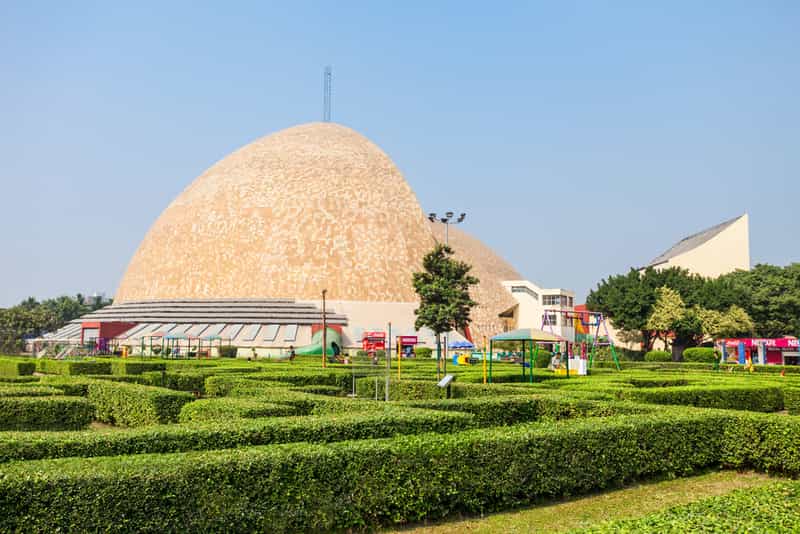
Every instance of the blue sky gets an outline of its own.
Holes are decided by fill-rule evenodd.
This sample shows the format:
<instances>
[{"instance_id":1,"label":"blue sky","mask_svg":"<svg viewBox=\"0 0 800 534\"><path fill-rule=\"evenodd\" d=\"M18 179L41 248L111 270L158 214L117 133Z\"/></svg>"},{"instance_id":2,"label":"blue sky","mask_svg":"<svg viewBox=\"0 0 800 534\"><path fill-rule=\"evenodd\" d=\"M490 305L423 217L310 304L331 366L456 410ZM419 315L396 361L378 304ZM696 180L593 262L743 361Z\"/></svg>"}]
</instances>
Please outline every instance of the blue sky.
<instances>
[{"instance_id":1,"label":"blue sky","mask_svg":"<svg viewBox=\"0 0 800 534\"><path fill-rule=\"evenodd\" d=\"M682 237L748 210L750 214L752 262L783 264L798 260L800 240L800 3L791 1L474 3L470 2L252 2L0 2L0 180L3 202L0 211L0 307L28 297L99 291L112 294L135 248L159 213L199 173L229 152L265 134L322 117L322 68L330 63L334 70L333 118L371 138L393 158L417 194L424 211L467 211L463 229L480 237L537 284L575 289L581 297L603 277L643 264Z\"/></svg>"}]
</instances>

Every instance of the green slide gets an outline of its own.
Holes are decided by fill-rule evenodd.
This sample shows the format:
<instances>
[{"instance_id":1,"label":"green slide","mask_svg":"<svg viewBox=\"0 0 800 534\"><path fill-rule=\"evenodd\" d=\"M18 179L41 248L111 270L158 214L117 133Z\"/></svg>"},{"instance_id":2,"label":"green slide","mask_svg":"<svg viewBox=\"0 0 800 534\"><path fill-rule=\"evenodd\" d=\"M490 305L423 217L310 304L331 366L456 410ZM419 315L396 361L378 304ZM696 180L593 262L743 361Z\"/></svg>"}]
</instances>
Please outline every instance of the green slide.
<instances>
[{"instance_id":1,"label":"green slide","mask_svg":"<svg viewBox=\"0 0 800 534\"><path fill-rule=\"evenodd\" d=\"M294 349L297 355L322 355L322 328L313 334L311 344ZM338 331L331 328L327 328L327 347L326 354L330 356L335 355L331 343L336 343L341 349L342 345L341 336Z\"/></svg>"}]
</instances>

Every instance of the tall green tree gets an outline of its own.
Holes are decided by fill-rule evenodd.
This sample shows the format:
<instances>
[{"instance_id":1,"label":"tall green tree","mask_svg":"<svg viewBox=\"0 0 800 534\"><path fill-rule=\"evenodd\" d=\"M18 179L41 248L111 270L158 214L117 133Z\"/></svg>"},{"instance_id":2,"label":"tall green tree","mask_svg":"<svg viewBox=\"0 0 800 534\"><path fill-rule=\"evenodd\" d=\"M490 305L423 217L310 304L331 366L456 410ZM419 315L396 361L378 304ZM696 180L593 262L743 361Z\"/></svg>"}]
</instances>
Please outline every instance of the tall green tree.
<instances>
[{"instance_id":1,"label":"tall green tree","mask_svg":"<svg viewBox=\"0 0 800 534\"><path fill-rule=\"evenodd\" d=\"M729 291L736 295L735 304L743 308L753 320L755 333L758 337L778 337L786 335L800 336L800 263L793 263L784 267L764 264L759 264L749 271L737 271L722 276L714 282L720 286L729 287Z\"/></svg>"},{"instance_id":2,"label":"tall green tree","mask_svg":"<svg viewBox=\"0 0 800 534\"><path fill-rule=\"evenodd\" d=\"M420 305L415 311L415 328L418 330L424 327L429 328L435 333L438 347L440 342L440 334L454 330L463 330L469 325L471 309L477 304L470 296L470 287L479 283L478 279L470 274L471 265L453 258L453 251L448 245L438 244L423 259L423 272L413 273L413 286L420 299Z\"/></svg>"}]
</instances>

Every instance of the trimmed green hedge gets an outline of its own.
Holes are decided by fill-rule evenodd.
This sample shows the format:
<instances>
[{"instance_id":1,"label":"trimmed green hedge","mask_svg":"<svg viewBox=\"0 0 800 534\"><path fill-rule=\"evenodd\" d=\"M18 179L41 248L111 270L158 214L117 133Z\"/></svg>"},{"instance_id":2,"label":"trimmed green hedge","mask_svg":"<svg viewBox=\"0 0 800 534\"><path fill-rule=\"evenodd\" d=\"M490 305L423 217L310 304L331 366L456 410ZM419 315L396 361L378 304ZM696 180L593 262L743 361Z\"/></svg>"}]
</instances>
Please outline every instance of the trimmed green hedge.
<instances>
[{"instance_id":1,"label":"trimmed green hedge","mask_svg":"<svg viewBox=\"0 0 800 534\"><path fill-rule=\"evenodd\" d=\"M475 427L475 418L468 414L384 406L380 412L300 417L253 419L238 419L221 422L164 425L106 431L90 431L59 433L13 432L0 433L0 462L67 457L83 457L221 449L266 444L298 442L315 442L324 443L355 439L381 438L399 435L432 432L448 433Z\"/></svg>"},{"instance_id":2,"label":"trimmed green hedge","mask_svg":"<svg viewBox=\"0 0 800 534\"><path fill-rule=\"evenodd\" d=\"M63 375L106 375L111 374L111 361L76 361L62 360L40 359L36 361L37 370L41 373Z\"/></svg>"},{"instance_id":3,"label":"trimmed green hedge","mask_svg":"<svg viewBox=\"0 0 800 534\"><path fill-rule=\"evenodd\" d=\"M153 372L145 372L141 375L147 379L150 385L162 387L179 391L205 393L205 381L208 374L201 371L182 371L178 372L170 371L155 371Z\"/></svg>"},{"instance_id":4,"label":"trimmed green hedge","mask_svg":"<svg viewBox=\"0 0 800 534\"><path fill-rule=\"evenodd\" d=\"M233 419L241 418L279 417L297 415L298 410L292 406L284 404L279 404L256 400L236 398L224 398L203 399L184 405L181 410L178 420L183 423L206 421L229 421Z\"/></svg>"},{"instance_id":5,"label":"trimmed green hedge","mask_svg":"<svg viewBox=\"0 0 800 534\"><path fill-rule=\"evenodd\" d=\"M408 406L438 410L466 412L474 415L478 424L484 426L512 425L546 419L555 420L577 417L590 417L640 413L646 413L655 411L647 406L618 402L612 403L552 396L529 396L507 396L444 400L440 401L414 401L401 403Z\"/></svg>"},{"instance_id":6,"label":"trimmed green hedge","mask_svg":"<svg viewBox=\"0 0 800 534\"><path fill-rule=\"evenodd\" d=\"M128 383L103 380L96 380L88 385L87 395L89 400L96 406L96 418L100 421L127 426L142 426L176 421L183 405L194 400L192 394L154 387Z\"/></svg>"},{"instance_id":7,"label":"trimmed green hedge","mask_svg":"<svg viewBox=\"0 0 800 534\"><path fill-rule=\"evenodd\" d=\"M111 363L112 374L117 375L137 375L151 371L161 371L166 369L166 364L163 362L154 362L132 361L121 359L119 360L113 360Z\"/></svg>"},{"instance_id":8,"label":"trimmed green hedge","mask_svg":"<svg viewBox=\"0 0 800 534\"><path fill-rule=\"evenodd\" d=\"M59 395L64 395L64 391L53 387L43 386L38 385L34 386L20 385L13 385L9 386L0 386L0 397L35 397Z\"/></svg>"},{"instance_id":9,"label":"trimmed green hedge","mask_svg":"<svg viewBox=\"0 0 800 534\"><path fill-rule=\"evenodd\" d=\"M20 358L12 359L0 359L0 376L9 377L16 377L26 375L32 375L36 368L36 362L33 360L28 360Z\"/></svg>"},{"instance_id":10,"label":"trimmed green hedge","mask_svg":"<svg viewBox=\"0 0 800 534\"><path fill-rule=\"evenodd\" d=\"M784 409L783 391L780 387L770 386L712 386L681 386L665 388L638 388L619 390L617 394L618 398L658 404L667 404L764 412L774 412Z\"/></svg>"},{"instance_id":11,"label":"trimmed green hedge","mask_svg":"<svg viewBox=\"0 0 800 534\"><path fill-rule=\"evenodd\" d=\"M718 351L712 347L692 347L684 350L683 355L684 361L690 362L709 363L713 364L715 362L720 360L720 355Z\"/></svg>"},{"instance_id":12,"label":"trimmed green hedge","mask_svg":"<svg viewBox=\"0 0 800 534\"><path fill-rule=\"evenodd\" d=\"M790 415L800 415L800 388L786 388L783 390L784 396L784 406Z\"/></svg>"},{"instance_id":13,"label":"trimmed green hedge","mask_svg":"<svg viewBox=\"0 0 800 534\"><path fill-rule=\"evenodd\" d=\"M586 533L650 532L659 533L718 532L800 532L800 507L797 503L800 499L800 482L788 482L783 481L771 483L762 487L737 490L725 495L705 499L688 505L678 506L637 519L615 521L578 531Z\"/></svg>"},{"instance_id":14,"label":"trimmed green hedge","mask_svg":"<svg viewBox=\"0 0 800 534\"><path fill-rule=\"evenodd\" d=\"M436 380L391 379L389 389L389 400L423 400L444 399L446 395L446 389L438 387ZM451 398L470 398L486 396L531 394L531 390L525 387L499 384L492 384L462 383L453 381L450 385ZM377 397L380 401L385 398L385 377L368 377L356 379L356 392L358 397L375 399L377 385Z\"/></svg>"},{"instance_id":15,"label":"trimmed green hedge","mask_svg":"<svg viewBox=\"0 0 800 534\"><path fill-rule=\"evenodd\" d=\"M71 430L84 428L91 423L95 409L86 399L78 397L49 396L47 397L0 397L0 430ZM59 436L53 436L56 441Z\"/></svg>"},{"instance_id":16,"label":"trimmed green hedge","mask_svg":"<svg viewBox=\"0 0 800 534\"><path fill-rule=\"evenodd\" d=\"M667 351L657 350L653 350L645 353L644 360L647 362L667 362L672 361L672 354Z\"/></svg>"},{"instance_id":17,"label":"trimmed green hedge","mask_svg":"<svg viewBox=\"0 0 800 534\"><path fill-rule=\"evenodd\" d=\"M354 441L324 445L304 444L268 446L211 452L15 462L0 467L0 499L5 513L0 517L0 531L104 530L124 524L141 531L323 531L373 528L378 525L440 518L457 513L476 514L526 505L540 498L583 493L650 476L684 475L717 463L723 447L720 430L731 418L700 414L692 416L644 416L604 419L602 425L593 420L524 425L496 430L483 429L452 434L425 434L382 440Z\"/></svg>"}]
</instances>

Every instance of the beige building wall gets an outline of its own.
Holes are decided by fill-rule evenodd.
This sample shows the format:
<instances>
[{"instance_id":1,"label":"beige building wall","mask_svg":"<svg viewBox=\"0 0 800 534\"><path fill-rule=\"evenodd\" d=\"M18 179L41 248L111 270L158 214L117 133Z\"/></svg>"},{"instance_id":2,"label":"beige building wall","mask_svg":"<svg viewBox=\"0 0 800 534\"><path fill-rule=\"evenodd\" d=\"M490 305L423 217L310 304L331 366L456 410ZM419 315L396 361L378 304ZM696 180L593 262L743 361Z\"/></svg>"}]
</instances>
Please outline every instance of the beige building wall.
<instances>
[{"instance_id":1,"label":"beige building wall","mask_svg":"<svg viewBox=\"0 0 800 534\"><path fill-rule=\"evenodd\" d=\"M749 243L749 216L745 214L724 230L700 246L672 258L667 262L655 267L659 269L676 266L687 269L691 272L706 277L713 278L737 270L749 270L750 266Z\"/></svg>"}]
</instances>

